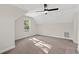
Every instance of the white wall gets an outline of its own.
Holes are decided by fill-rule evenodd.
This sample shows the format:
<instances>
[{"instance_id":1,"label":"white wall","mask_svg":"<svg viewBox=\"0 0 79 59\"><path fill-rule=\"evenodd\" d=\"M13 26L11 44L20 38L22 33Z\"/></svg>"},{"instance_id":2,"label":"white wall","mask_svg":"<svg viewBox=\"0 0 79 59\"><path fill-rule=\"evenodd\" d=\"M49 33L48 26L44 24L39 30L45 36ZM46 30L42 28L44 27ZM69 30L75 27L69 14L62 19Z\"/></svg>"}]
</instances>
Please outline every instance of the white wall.
<instances>
[{"instance_id":1,"label":"white wall","mask_svg":"<svg viewBox=\"0 0 79 59\"><path fill-rule=\"evenodd\" d=\"M74 37L73 32L74 31L75 32L74 28L73 27L73 15L75 11L76 7L76 5L70 4L72 5L68 4L62 4L64 5L60 4L62 5L54 4L56 5L50 4L52 5L48 5L48 8L53 8L57 7L60 9L58 11L54 11L48 12L48 14L47 15L43 14L39 16L35 17L34 16L34 20L37 22L38 26L35 28L38 28L37 32L38 30L37 34L45 35L49 35L50 36L64 38L64 32L69 32L70 34L70 35L69 39L73 39L73 35ZM33 6L29 5L17 5L17 7L22 8L24 10L29 10L27 11L32 10L32 8L31 10L32 6L34 10L36 8L37 9L37 7L35 7L36 6L39 6L39 8L43 5L35 5L34 4L34 8ZM18 24L20 25L17 25L19 31L18 31L17 30L18 34L16 32L17 36L16 37L26 36L30 35L28 33L26 34L22 34L25 32L20 32L20 31L24 31L24 29L21 29L19 30L20 27L18 26L21 25L23 28L23 25L22 24ZM18 21L17 22L21 23L19 22L23 22L20 20ZM55 30L58 29L60 30ZM39 10L41 10L40 8ZM76 41L75 39L74 41Z\"/></svg>"},{"instance_id":2,"label":"white wall","mask_svg":"<svg viewBox=\"0 0 79 59\"><path fill-rule=\"evenodd\" d=\"M23 13L24 12L12 6L8 5L0 5L0 53L1 53L10 49L14 48L15 46L15 19L17 19L17 17L21 16Z\"/></svg>"},{"instance_id":3,"label":"white wall","mask_svg":"<svg viewBox=\"0 0 79 59\"><path fill-rule=\"evenodd\" d=\"M36 28L37 26L36 21L35 23L34 19L29 17L30 24L29 22L30 28L28 32L25 32L24 27L24 17L22 15L22 17L16 20L16 40L26 37L34 35L37 33L37 28Z\"/></svg>"},{"instance_id":4,"label":"white wall","mask_svg":"<svg viewBox=\"0 0 79 59\"><path fill-rule=\"evenodd\" d=\"M64 32L69 32L70 33L70 37L67 39L72 39L72 24L70 23L57 23L53 24L40 24L38 30L39 33L37 34L43 35L50 36L54 37L65 38L64 36Z\"/></svg>"},{"instance_id":5,"label":"white wall","mask_svg":"<svg viewBox=\"0 0 79 59\"><path fill-rule=\"evenodd\" d=\"M77 37L77 33L78 27L77 29L78 24L77 26L78 22L78 12L75 12L73 16L73 23L72 21L73 25L73 37L72 37L74 42L77 43L78 43Z\"/></svg>"},{"instance_id":6,"label":"white wall","mask_svg":"<svg viewBox=\"0 0 79 59\"><path fill-rule=\"evenodd\" d=\"M67 10L63 9L64 10L60 9L62 10L59 9L59 11L48 12L48 14L47 15L43 14L39 16L34 18L35 20L38 24L38 34L42 35L53 36L53 37L66 38L64 36L64 32L69 32L70 33L70 37L67 39L73 39L73 30L74 32L73 27L73 21L72 23L73 19L73 16L75 12L75 9L67 9L69 10L65 9Z\"/></svg>"},{"instance_id":7,"label":"white wall","mask_svg":"<svg viewBox=\"0 0 79 59\"><path fill-rule=\"evenodd\" d=\"M79 53L79 4L78 6L77 14L78 12L77 16L78 14L77 19L77 36L78 44L78 48L77 49Z\"/></svg>"},{"instance_id":8,"label":"white wall","mask_svg":"<svg viewBox=\"0 0 79 59\"><path fill-rule=\"evenodd\" d=\"M77 22L77 40L78 40L78 48L77 49L79 53L79 11L78 11L78 19L77 20L78 20L78 22ZM79 10L79 9L78 9Z\"/></svg>"},{"instance_id":9,"label":"white wall","mask_svg":"<svg viewBox=\"0 0 79 59\"><path fill-rule=\"evenodd\" d=\"M51 36L60 37L62 38L63 36L63 32L70 32L70 38L72 38L72 31L76 32L74 31L76 30L73 30L72 24L73 26L72 21L74 10L70 8L71 10L66 9L66 10L61 8L61 10L53 12L49 12L48 15L44 15L37 17L33 19L34 18L30 18L31 22L30 28L31 28L29 32L24 32L24 30L23 26L24 28L23 23L23 18L17 19L20 17L23 15L24 15L24 11L21 10L21 9L14 7L11 5L12 6L8 5L0 5L0 53L5 51L7 50L15 47L15 25L16 27L16 39L22 38L24 37L31 36L36 34L47 35ZM79 35L79 29L77 32L77 35ZM38 27L36 23L36 21L38 23ZM77 24L78 26L78 30L79 28L79 24ZM16 21L16 26L15 23L15 19ZM79 39L79 36L76 38ZM79 14L78 17L79 19ZM38 29L38 33L37 31ZM79 47L79 45L77 46ZM79 50L79 48L77 49Z\"/></svg>"}]
</instances>

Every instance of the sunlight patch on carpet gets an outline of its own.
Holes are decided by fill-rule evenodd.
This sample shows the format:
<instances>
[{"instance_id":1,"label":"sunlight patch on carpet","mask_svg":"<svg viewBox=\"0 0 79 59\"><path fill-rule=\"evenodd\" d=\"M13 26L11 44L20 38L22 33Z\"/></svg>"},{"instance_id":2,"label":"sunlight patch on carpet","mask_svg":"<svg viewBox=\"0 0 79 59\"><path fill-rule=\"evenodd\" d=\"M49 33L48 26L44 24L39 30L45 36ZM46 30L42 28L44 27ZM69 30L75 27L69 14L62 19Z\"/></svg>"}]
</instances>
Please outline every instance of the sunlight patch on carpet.
<instances>
[{"instance_id":1,"label":"sunlight patch on carpet","mask_svg":"<svg viewBox=\"0 0 79 59\"><path fill-rule=\"evenodd\" d=\"M53 47L49 44L47 44L47 43L36 38L31 38L33 39L28 39L31 40L34 44L34 45L38 47L43 51L46 53L50 52L48 51Z\"/></svg>"}]
</instances>

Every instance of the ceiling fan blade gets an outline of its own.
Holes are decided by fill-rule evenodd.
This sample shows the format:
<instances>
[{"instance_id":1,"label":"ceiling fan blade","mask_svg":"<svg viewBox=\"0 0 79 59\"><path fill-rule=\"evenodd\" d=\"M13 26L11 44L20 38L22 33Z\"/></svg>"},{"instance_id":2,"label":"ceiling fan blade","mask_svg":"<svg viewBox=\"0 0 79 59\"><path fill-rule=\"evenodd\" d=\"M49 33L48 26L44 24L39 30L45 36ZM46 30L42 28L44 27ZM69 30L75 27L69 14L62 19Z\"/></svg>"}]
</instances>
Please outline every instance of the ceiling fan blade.
<instances>
[{"instance_id":1,"label":"ceiling fan blade","mask_svg":"<svg viewBox=\"0 0 79 59\"><path fill-rule=\"evenodd\" d=\"M45 12L43 11L35 11L38 12Z\"/></svg>"},{"instance_id":2,"label":"ceiling fan blade","mask_svg":"<svg viewBox=\"0 0 79 59\"><path fill-rule=\"evenodd\" d=\"M58 10L58 8L53 8L55 9L46 9L46 11L51 11Z\"/></svg>"}]
</instances>

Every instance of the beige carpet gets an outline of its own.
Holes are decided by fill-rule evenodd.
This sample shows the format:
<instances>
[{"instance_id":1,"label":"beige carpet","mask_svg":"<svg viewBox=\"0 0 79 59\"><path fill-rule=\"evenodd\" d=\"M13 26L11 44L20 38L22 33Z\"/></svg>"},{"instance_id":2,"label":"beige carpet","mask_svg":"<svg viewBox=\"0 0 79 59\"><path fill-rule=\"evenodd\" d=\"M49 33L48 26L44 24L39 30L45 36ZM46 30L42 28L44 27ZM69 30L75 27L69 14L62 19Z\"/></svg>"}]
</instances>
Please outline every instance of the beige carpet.
<instances>
[{"instance_id":1,"label":"beige carpet","mask_svg":"<svg viewBox=\"0 0 79 59\"><path fill-rule=\"evenodd\" d=\"M51 37L44 36L38 35L36 35L34 36L22 39L16 41L16 48L13 49L4 53L5 54L73 54L77 53L77 44L73 43L72 41L67 39L63 39Z\"/></svg>"}]
</instances>

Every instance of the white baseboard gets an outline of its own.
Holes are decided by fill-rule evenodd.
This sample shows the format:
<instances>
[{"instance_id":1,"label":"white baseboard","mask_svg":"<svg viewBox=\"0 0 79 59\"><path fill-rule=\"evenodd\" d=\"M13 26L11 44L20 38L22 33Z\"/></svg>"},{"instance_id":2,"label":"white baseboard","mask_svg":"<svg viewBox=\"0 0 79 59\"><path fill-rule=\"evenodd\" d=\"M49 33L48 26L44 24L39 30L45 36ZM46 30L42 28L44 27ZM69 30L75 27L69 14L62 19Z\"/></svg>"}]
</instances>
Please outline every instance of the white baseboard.
<instances>
[{"instance_id":1,"label":"white baseboard","mask_svg":"<svg viewBox=\"0 0 79 59\"><path fill-rule=\"evenodd\" d=\"M17 37L16 40L18 40L26 37L28 36L20 36L22 37Z\"/></svg>"},{"instance_id":2,"label":"white baseboard","mask_svg":"<svg viewBox=\"0 0 79 59\"><path fill-rule=\"evenodd\" d=\"M19 40L24 38L29 37L36 35L36 34L32 35L26 36L17 37L16 40Z\"/></svg>"},{"instance_id":3,"label":"white baseboard","mask_svg":"<svg viewBox=\"0 0 79 59\"><path fill-rule=\"evenodd\" d=\"M47 36L59 38L66 39L72 40L72 38L67 38L59 36L48 35L40 34L36 34L39 35Z\"/></svg>"},{"instance_id":4,"label":"white baseboard","mask_svg":"<svg viewBox=\"0 0 79 59\"><path fill-rule=\"evenodd\" d=\"M78 42L74 40L72 41L77 44L78 44Z\"/></svg>"},{"instance_id":5,"label":"white baseboard","mask_svg":"<svg viewBox=\"0 0 79 59\"><path fill-rule=\"evenodd\" d=\"M12 46L0 51L0 54L12 49L16 47L14 46L16 45Z\"/></svg>"},{"instance_id":6,"label":"white baseboard","mask_svg":"<svg viewBox=\"0 0 79 59\"><path fill-rule=\"evenodd\" d=\"M68 38L57 36L51 36L53 37L62 38L63 39L67 39L72 40L72 38Z\"/></svg>"},{"instance_id":7,"label":"white baseboard","mask_svg":"<svg viewBox=\"0 0 79 59\"><path fill-rule=\"evenodd\" d=\"M79 54L79 48L77 46L77 50Z\"/></svg>"}]
</instances>

